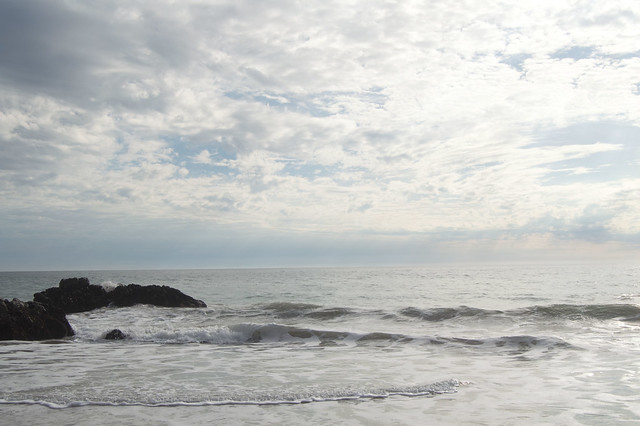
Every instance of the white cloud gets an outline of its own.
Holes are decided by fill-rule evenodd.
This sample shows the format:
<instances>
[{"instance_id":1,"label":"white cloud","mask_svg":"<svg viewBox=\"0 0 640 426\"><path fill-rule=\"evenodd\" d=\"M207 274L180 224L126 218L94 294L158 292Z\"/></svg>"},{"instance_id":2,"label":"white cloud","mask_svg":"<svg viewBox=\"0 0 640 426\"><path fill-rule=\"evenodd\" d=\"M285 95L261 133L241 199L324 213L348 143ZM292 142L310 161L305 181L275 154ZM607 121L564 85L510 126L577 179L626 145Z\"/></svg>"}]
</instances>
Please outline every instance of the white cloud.
<instances>
[{"instance_id":1,"label":"white cloud","mask_svg":"<svg viewBox=\"0 0 640 426\"><path fill-rule=\"evenodd\" d=\"M0 226L16 214L41 218L47 209L62 213L73 210L102 217L172 221L191 220L205 228L236 223L277 233L286 229L307 233L350 233L354 235L468 233L546 233L545 220L552 217L558 234L579 236L573 221L594 214L591 205L610 208L608 215L593 216L612 239L636 239L639 207L633 196L640 189L639 152L624 136L633 138L640 127L638 103L640 7L629 3L469 1L466 5L412 1L396 5L380 2L172 2L96 3L89 7L79 3L60 4L32 0L0 6L0 34L6 41L0 71ZM555 134L587 123L609 139L572 141Z\"/></svg>"},{"instance_id":2,"label":"white cloud","mask_svg":"<svg viewBox=\"0 0 640 426\"><path fill-rule=\"evenodd\" d=\"M211 155L207 149L201 151L198 155L192 157L194 163L203 164L207 164L209 165L213 164L213 159L212 161Z\"/></svg>"}]
</instances>

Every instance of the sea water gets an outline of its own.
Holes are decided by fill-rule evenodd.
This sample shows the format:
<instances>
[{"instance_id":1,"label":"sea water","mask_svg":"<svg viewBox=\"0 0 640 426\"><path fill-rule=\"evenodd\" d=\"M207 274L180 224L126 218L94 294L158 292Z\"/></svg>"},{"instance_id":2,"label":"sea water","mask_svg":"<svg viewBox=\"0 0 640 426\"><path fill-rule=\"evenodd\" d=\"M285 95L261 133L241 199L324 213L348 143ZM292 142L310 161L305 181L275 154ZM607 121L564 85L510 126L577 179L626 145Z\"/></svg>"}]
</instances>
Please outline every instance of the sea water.
<instances>
[{"instance_id":1,"label":"sea water","mask_svg":"<svg viewBox=\"0 0 640 426\"><path fill-rule=\"evenodd\" d=\"M176 309L140 305L126 308L105 308L67 316L77 335L66 339L41 342L0 342L0 417L5 424L374 424L640 424L640 269L638 265L589 264L445 265L419 267L201 270L21 272L0 272L0 298L31 300L34 293L56 285L62 277L85 276L108 289L121 283L169 285L209 304L203 309ZM122 341L105 341L104 334L117 327L128 336Z\"/></svg>"}]
</instances>

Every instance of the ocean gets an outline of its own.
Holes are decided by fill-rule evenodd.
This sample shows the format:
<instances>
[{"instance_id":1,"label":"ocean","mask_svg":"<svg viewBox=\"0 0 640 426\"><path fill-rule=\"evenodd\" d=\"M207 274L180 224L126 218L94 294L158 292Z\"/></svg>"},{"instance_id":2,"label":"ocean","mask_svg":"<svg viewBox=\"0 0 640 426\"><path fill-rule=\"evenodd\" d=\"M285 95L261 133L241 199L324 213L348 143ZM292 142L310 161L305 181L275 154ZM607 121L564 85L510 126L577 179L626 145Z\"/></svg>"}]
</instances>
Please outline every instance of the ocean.
<instances>
[{"instance_id":1,"label":"ocean","mask_svg":"<svg viewBox=\"0 0 640 426\"><path fill-rule=\"evenodd\" d=\"M115 271L0 272L0 298L31 300L34 293L57 285L61 278L83 276L106 287L128 283L169 285L207 303L203 309L175 309L140 305L128 308L106 308L67 316L77 335L69 339L39 342L0 341L0 417L5 425L71 424L114 425L131 424L346 424L379 425L469 424L478 425L558 424L569 425L640 424L640 264L452 264L418 267ZM129 337L121 341L106 341L103 335L116 327Z\"/></svg>"}]
</instances>

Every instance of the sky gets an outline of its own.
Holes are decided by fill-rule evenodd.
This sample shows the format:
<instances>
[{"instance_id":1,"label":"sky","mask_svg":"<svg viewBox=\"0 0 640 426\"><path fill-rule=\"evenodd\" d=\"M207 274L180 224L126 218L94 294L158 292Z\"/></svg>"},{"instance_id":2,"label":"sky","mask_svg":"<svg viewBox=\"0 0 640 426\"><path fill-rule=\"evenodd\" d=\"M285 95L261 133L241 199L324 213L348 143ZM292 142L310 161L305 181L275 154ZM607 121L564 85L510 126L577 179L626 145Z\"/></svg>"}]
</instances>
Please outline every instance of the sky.
<instances>
[{"instance_id":1,"label":"sky","mask_svg":"<svg viewBox=\"0 0 640 426\"><path fill-rule=\"evenodd\" d=\"M0 270L183 268L387 265L458 261L640 260L640 3L635 1L545 0L368 1L119 0L0 0Z\"/></svg>"}]
</instances>

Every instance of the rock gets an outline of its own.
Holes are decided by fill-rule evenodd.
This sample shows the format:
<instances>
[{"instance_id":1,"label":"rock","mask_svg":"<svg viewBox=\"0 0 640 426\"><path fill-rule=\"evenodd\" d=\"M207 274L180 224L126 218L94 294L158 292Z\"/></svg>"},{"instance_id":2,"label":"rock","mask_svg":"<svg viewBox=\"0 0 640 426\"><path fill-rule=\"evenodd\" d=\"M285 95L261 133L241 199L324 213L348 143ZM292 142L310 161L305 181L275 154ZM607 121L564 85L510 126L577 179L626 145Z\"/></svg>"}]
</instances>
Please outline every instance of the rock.
<instances>
[{"instance_id":1,"label":"rock","mask_svg":"<svg viewBox=\"0 0 640 426\"><path fill-rule=\"evenodd\" d=\"M74 332L67 320L63 311L52 306L48 306L37 302L23 302L17 299L13 299L12 301L0 299L0 340L37 340L58 339L74 335Z\"/></svg>"},{"instance_id":2,"label":"rock","mask_svg":"<svg viewBox=\"0 0 640 426\"><path fill-rule=\"evenodd\" d=\"M204 302L193 298L172 287L155 285L143 286L135 284L120 286L109 292L99 285L90 285L88 278L68 278L60 281L59 286L47 289L34 295L34 301L24 302L17 299L10 301L0 299L0 340L35 340L58 339L74 335L74 331L67 320L65 314L83 312L111 305L118 307L139 304L148 304L166 307L207 307ZM118 329L115 329L105 335L105 339L123 339L127 336Z\"/></svg>"},{"instance_id":3,"label":"rock","mask_svg":"<svg viewBox=\"0 0 640 426\"><path fill-rule=\"evenodd\" d=\"M89 311L98 308L107 306L110 302L107 293L103 287L99 285L90 285L88 278L69 278L61 280L58 287L54 287L38 293L34 294L34 301L61 309L68 314Z\"/></svg>"},{"instance_id":4,"label":"rock","mask_svg":"<svg viewBox=\"0 0 640 426\"><path fill-rule=\"evenodd\" d=\"M165 307L207 307L204 302L193 298L172 287L155 285L143 286L135 284L119 286L108 292L102 286L90 284L88 278L69 278L61 280L58 287L53 287L38 293L34 294L34 301L61 309L68 314L88 311L110 305L118 307L132 306L138 304L147 304Z\"/></svg>"},{"instance_id":5,"label":"rock","mask_svg":"<svg viewBox=\"0 0 640 426\"><path fill-rule=\"evenodd\" d=\"M104 338L108 340L123 340L127 338L127 337L122 331L118 329L114 329L107 333L106 334Z\"/></svg>"},{"instance_id":6,"label":"rock","mask_svg":"<svg viewBox=\"0 0 640 426\"><path fill-rule=\"evenodd\" d=\"M89 278L83 277L81 278L70 278L62 279L59 283L59 288L65 291L74 291L83 290L90 286Z\"/></svg>"},{"instance_id":7,"label":"rock","mask_svg":"<svg viewBox=\"0 0 640 426\"><path fill-rule=\"evenodd\" d=\"M143 286L135 284L131 284L126 286L118 286L107 294L113 306L131 306L137 304L147 304L165 307L207 307L204 302L193 298L172 287L153 285Z\"/></svg>"}]
</instances>

